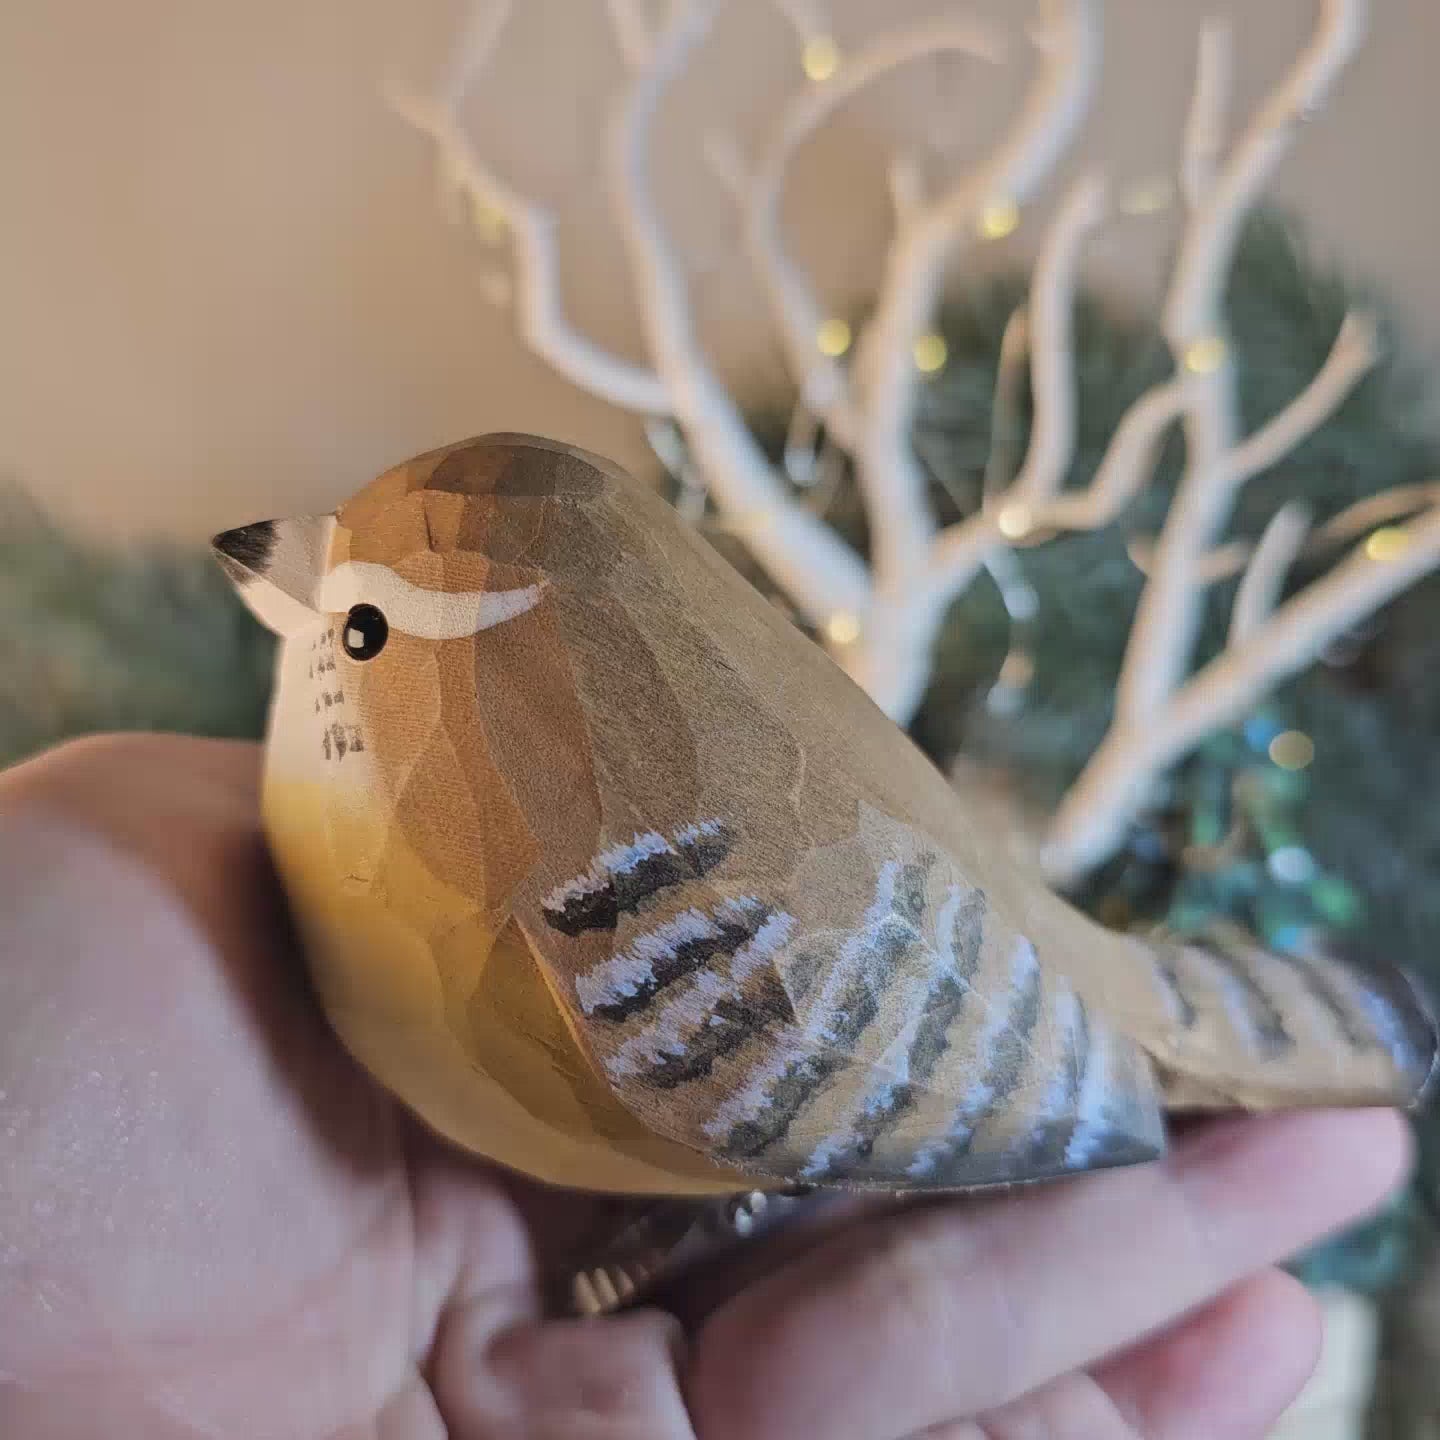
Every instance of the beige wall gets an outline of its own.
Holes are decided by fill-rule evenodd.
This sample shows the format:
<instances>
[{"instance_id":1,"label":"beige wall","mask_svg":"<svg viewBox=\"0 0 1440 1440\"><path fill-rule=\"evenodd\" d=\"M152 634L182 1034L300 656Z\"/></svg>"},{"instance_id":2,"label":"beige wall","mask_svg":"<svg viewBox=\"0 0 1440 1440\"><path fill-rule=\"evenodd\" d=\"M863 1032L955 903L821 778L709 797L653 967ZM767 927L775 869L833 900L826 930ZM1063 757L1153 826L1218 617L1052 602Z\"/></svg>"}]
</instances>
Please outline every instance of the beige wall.
<instances>
[{"instance_id":1,"label":"beige wall","mask_svg":"<svg viewBox=\"0 0 1440 1440\"><path fill-rule=\"evenodd\" d=\"M637 461L647 453L637 427L551 376L514 341L509 322L481 294L487 259L474 237L439 218L425 148L376 99L381 76L433 74L459 11L453 0L6 0L0 7L0 464L64 511L111 532L162 531L189 536L265 514L328 506L385 463L464 433L491 428L541 429ZM1440 340L1440 274L1434 158L1440 9L1432 0L1376 0L1370 45L1286 168L1278 194L1305 213L1322 243L1404 299L1426 344ZM518 18L472 119L488 150L541 193L564 198L567 279L577 316L618 346L636 341L619 252L607 229L596 136L615 69L592 0L520 0ZM724 119L751 145L796 75L793 46L762 0L735 0L711 57L673 113L664 174L670 210L701 271L698 286L708 334L745 383L760 384L776 363L757 296L734 257L732 216L693 161L692 135ZM919 74L854 114L807 159L797 197L796 235L835 298L864 286L886 227L879 168L890 133L918 125L953 140L957 162L992 134L1023 80L1023 65L996 73L960 62L938 74ZM1174 155L1201 8L1190 0L1109 0L1105 84L1085 144L1122 181L1162 170ZM1234 0L1243 46L1241 110L1296 50L1314 0ZM1100 279L1153 277L1165 223L1126 221L1108 229L1093 258ZM938 8L873 0L832 0L837 33L855 39L886 14ZM993 15L1029 13L1030 6L993 0Z\"/></svg>"}]
</instances>

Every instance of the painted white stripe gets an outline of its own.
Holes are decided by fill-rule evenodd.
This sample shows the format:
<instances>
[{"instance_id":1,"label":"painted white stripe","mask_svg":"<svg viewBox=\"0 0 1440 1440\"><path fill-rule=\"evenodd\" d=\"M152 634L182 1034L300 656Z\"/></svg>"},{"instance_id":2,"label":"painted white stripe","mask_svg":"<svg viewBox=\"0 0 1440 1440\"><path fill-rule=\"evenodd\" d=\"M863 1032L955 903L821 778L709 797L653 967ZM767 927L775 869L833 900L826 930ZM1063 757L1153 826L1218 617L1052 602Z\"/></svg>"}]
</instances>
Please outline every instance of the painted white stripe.
<instances>
[{"instance_id":1,"label":"painted white stripe","mask_svg":"<svg viewBox=\"0 0 1440 1440\"><path fill-rule=\"evenodd\" d=\"M881 928L888 924L908 925L927 962L917 976L914 991L906 991L906 1027L913 1031L933 978L942 964L947 971L954 970L953 949L942 956L914 925L895 912L894 904L896 887L902 870L900 862L892 860L881 866L876 878L874 898L854 932L823 932L807 937L813 945L831 938L840 943L815 1000L804 1007L803 1024L777 1040L772 1055L759 1063L704 1127L707 1134L717 1138L728 1134L735 1124L755 1118L770 1102L770 1088L792 1062L834 1046L838 1003L857 978L873 979L872 990L892 984L893 976L867 976ZM956 909L949 908L952 929Z\"/></svg>"},{"instance_id":2,"label":"painted white stripe","mask_svg":"<svg viewBox=\"0 0 1440 1440\"><path fill-rule=\"evenodd\" d=\"M1052 1028L1056 1035L1051 1072L1045 1092L1036 1105L1032 1132L1016 1141L1017 1149L1038 1137L1036 1131L1044 1125L1063 1120L1069 1111L1072 1100L1073 1075L1067 1063L1072 1057L1080 1029L1081 1009L1077 996L1063 979L1056 978L1050 1003Z\"/></svg>"},{"instance_id":3,"label":"painted white stripe","mask_svg":"<svg viewBox=\"0 0 1440 1440\"><path fill-rule=\"evenodd\" d=\"M1254 999L1249 989L1225 964L1202 947L1186 945L1181 953L1186 961L1206 971L1210 977L1213 988L1219 995L1225 1015L1237 1033L1244 1038L1250 1048L1256 1051L1261 1049L1261 1022L1254 1009Z\"/></svg>"},{"instance_id":4,"label":"painted white stripe","mask_svg":"<svg viewBox=\"0 0 1440 1440\"><path fill-rule=\"evenodd\" d=\"M361 561L347 561L325 574L316 591L316 607L323 612L343 613L360 603L370 604L381 610L391 628L418 638L441 640L467 637L521 615L534 607L542 595L542 584L502 591L473 591L450 593L425 589L402 578L387 566Z\"/></svg>"},{"instance_id":5,"label":"painted white stripe","mask_svg":"<svg viewBox=\"0 0 1440 1440\"><path fill-rule=\"evenodd\" d=\"M717 836L725 829L719 819L713 818L685 825L675 833L674 840L677 845L683 847L691 846L701 839Z\"/></svg>"},{"instance_id":6,"label":"painted white stripe","mask_svg":"<svg viewBox=\"0 0 1440 1440\"><path fill-rule=\"evenodd\" d=\"M1107 1116L1114 1086L1111 1066L1112 1056L1109 1030L1092 1024L1088 1059L1076 1105L1077 1124L1065 1151L1065 1162L1068 1168L1082 1168L1088 1161L1101 1141L1108 1136L1112 1128Z\"/></svg>"},{"instance_id":7,"label":"painted white stripe","mask_svg":"<svg viewBox=\"0 0 1440 1440\"><path fill-rule=\"evenodd\" d=\"M845 939L836 964L832 966L813 1005L807 1008L806 1029L818 1043L827 1044L834 1041L833 1023L837 1018L835 1006L862 968L871 959L881 927L887 923L906 923L894 911L895 888L901 869L899 862L891 861L883 865L877 877L874 899L863 916L860 926Z\"/></svg>"},{"instance_id":8,"label":"painted white stripe","mask_svg":"<svg viewBox=\"0 0 1440 1440\"><path fill-rule=\"evenodd\" d=\"M957 918L964 903L974 891L953 883L947 889L944 900L936 913L934 924L936 949L948 972L958 981L962 979L958 973L955 956L955 931Z\"/></svg>"},{"instance_id":9,"label":"painted white stripe","mask_svg":"<svg viewBox=\"0 0 1440 1440\"><path fill-rule=\"evenodd\" d=\"M905 989L901 1010L904 1020L902 1028L875 1063L860 1109L846 1130L825 1140L811 1155L801 1174L807 1178L822 1174L836 1155L841 1154L859 1141L861 1121L887 1109L893 1101L896 1091L910 1080L909 1057L933 991L936 967L933 963L928 974L915 976ZM930 952L932 961L939 960Z\"/></svg>"},{"instance_id":10,"label":"painted white stripe","mask_svg":"<svg viewBox=\"0 0 1440 1440\"><path fill-rule=\"evenodd\" d=\"M749 924L763 907L756 897L739 897L722 901L710 915L694 908L681 912L651 931L636 938L628 949L577 978L576 993L586 1015L602 1006L615 1003L635 994L654 979L656 963L674 956L683 945L696 941L720 938L722 926Z\"/></svg>"},{"instance_id":11,"label":"painted white stripe","mask_svg":"<svg viewBox=\"0 0 1440 1440\"><path fill-rule=\"evenodd\" d=\"M645 857L672 851L671 847L659 833L653 831L633 836L629 842L615 845L598 853L588 869L581 875L552 890L543 900L544 907L551 909L562 909L568 900L596 893L609 884L615 874L630 871Z\"/></svg>"},{"instance_id":12,"label":"painted white stripe","mask_svg":"<svg viewBox=\"0 0 1440 1440\"><path fill-rule=\"evenodd\" d=\"M1325 961L1327 968L1327 976L1333 980L1338 978L1355 1004L1363 1013L1378 1041L1394 1059L1413 1049L1413 1039L1396 1009L1389 1000L1366 985L1362 977L1350 973L1344 966Z\"/></svg>"},{"instance_id":13,"label":"painted white stripe","mask_svg":"<svg viewBox=\"0 0 1440 1440\"><path fill-rule=\"evenodd\" d=\"M802 1025L789 1027L777 1037L772 1054L757 1063L740 1087L729 1096L703 1128L713 1138L724 1137L737 1123L755 1118L769 1103L770 1086L795 1061L825 1048L834 1040L829 1025L835 1018L835 1006L868 956L868 944L880 920L893 915L893 896L900 869L898 862L885 863L877 876L875 898L863 917L860 927L844 939L824 977L820 991L813 1002L806 1005ZM812 944L842 937L844 931L821 932L808 937Z\"/></svg>"},{"instance_id":14,"label":"painted white stripe","mask_svg":"<svg viewBox=\"0 0 1440 1440\"><path fill-rule=\"evenodd\" d=\"M782 1028L774 1037L770 1054L748 1074L743 1085L730 1096L704 1125L704 1132L713 1139L722 1139L742 1120L753 1119L768 1102L770 1086L795 1062L814 1052L817 1047L808 1041L803 1030L794 1024Z\"/></svg>"},{"instance_id":15,"label":"painted white stripe","mask_svg":"<svg viewBox=\"0 0 1440 1440\"><path fill-rule=\"evenodd\" d=\"M630 841L613 845L597 854L585 872L553 889L542 902L547 909L562 909L567 901L601 891L617 875L624 874L635 868L647 857L666 853L677 854L676 846L687 847L701 839L722 833L724 827L719 819L712 818L686 825L675 833L673 844L656 831L635 834Z\"/></svg>"},{"instance_id":16,"label":"painted white stripe","mask_svg":"<svg viewBox=\"0 0 1440 1440\"><path fill-rule=\"evenodd\" d=\"M1017 936L1011 960L1010 979L1003 998L988 996L989 1012L976 1046L977 1077L959 1103L945 1134L919 1149L907 1172L913 1178L924 1178L948 1147L948 1142L970 1131L993 1102L996 1090L986 1080L996 1045L1010 1027L1015 999L1033 978L1039 967L1036 952L1028 940Z\"/></svg>"},{"instance_id":17,"label":"painted white stripe","mask_svg":"<svg viewBox=\"0 0 1440 1440\"><path fill-rule=\"evenodd\" d=\"M690 979L647 1027L626 1041L606 1063L607 1070L615 1076L642 1073L669 1057L683 1057L695 1035L714 1020L715 1005L726 999L741 1000L743 985L791 938L795 923L791 915L780 911L770 916L749 941L736 952L727 969L705 969Z\"/></svg>"},{"instance_id":18,"label":"painted white stripe","mask_svg":"<svg viewBox=\"0 0 1440 1440\"><path fill-rule=\"evenodd\" d=\"M635 994L654 979L655 961L672 956L679 946L689 941L715 937L719 933L712 920L698 910L692 909L680 913L650 933L642 936L626 951L602 963L576 980L577 996L585 1013L589 1014L599 1007L617 1002Z\"/></svg>"}]
</instances>

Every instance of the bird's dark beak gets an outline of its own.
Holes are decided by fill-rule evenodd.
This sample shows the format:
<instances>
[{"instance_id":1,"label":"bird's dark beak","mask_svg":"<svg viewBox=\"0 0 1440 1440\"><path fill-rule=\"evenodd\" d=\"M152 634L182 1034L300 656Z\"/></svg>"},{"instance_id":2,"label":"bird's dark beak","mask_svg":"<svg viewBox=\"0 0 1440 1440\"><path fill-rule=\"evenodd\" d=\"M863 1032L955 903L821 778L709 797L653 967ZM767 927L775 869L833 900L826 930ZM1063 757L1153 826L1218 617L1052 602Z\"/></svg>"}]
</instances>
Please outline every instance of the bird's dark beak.
<instances>
[{"instance_id":1,"label":"bird's dark beak","mask_svg":"<svg viewBox=\"0 0 1440 1440\"><path fill-rule=\"evenodd\" d=\"M276 539L276 521L264 521L223 532L213 537L211 543L221 566L237 585L242 585L259 576L263 576Z\"/></svg>"},{"instance_id":2,"label":"bird's dark beak","mask_svg":"<svg viewBox=\"0 0 1440 1440\"><path fill-rule=\"evenodd\" d=\"M315 592L327 568L329 548L335 525L333 514L260 522L221 532L211 542L217 559L243 600L262 623L279 634L290 634L314 624L318 613L314 603Z\"/></svg>"}]
</instances>

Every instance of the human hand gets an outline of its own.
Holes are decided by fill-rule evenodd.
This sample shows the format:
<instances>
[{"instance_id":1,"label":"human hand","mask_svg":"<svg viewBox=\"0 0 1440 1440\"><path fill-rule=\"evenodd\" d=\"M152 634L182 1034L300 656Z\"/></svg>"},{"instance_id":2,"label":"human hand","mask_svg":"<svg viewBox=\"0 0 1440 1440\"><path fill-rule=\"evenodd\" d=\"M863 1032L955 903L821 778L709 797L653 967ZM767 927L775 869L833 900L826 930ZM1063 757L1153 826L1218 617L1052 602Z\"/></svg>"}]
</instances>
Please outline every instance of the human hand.
<instances>
[{"instance_id":1,"label":"human hand","mask_svg":"<svg viewBox=\"0 0 1440 1440\"><path fill-rule=\"evenodd\" d=\"M821 1228L758 1243L717 1289L678 1291L673 1314L652 1307L583 1322L545 1316L540 1292L546 1255L591 1224L600 1201L543 1189L453 1152L379 1091L344 1054L309 996L257 827L257 751L246 745L134 736L71 745L0 776L0 1431L10 1440L71 1437L383 1437L387 1440L794 1440L1023 1440L1236 1440L1262 1436L1308 1375L1318 1346L1317 1310L1299 1284L1267 1266L1376 1205L1407 1168L1407 1130L1392 1112L1315 1113L1217 1122L1178 1140L1168 1160L987 1199L855 1207Z\"/></svg>"}]
</instances>

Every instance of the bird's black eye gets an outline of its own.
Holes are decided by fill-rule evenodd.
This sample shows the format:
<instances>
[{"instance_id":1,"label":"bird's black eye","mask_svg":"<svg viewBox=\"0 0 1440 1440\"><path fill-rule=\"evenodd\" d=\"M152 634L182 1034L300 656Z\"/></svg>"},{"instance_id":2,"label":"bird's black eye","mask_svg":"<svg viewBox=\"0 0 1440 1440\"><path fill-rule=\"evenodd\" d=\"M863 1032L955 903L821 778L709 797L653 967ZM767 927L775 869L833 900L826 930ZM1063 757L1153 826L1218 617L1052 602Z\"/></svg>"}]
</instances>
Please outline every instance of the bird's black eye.
<instances>
[{"instance_id":1,"label":"bird's black eye","mask_svg":"<svg viewBox=\"0 0 1440 1440\"><path fill-rule=\"evenodd\" d=\"M383 613L373 605L359 603L349 611L343 624L342 643L345 653L354 660L364 661L374 658L384 648L388 635L388 623Z\"/></svg>"}]
</instances>

